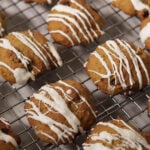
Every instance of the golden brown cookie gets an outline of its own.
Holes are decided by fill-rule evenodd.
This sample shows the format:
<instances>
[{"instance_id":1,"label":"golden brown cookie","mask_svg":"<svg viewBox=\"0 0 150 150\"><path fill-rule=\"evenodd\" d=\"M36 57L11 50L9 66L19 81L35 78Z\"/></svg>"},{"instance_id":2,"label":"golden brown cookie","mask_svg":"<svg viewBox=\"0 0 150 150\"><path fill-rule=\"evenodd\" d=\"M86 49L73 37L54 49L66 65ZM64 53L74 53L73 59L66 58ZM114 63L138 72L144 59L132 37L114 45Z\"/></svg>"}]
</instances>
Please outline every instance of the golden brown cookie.
<instances>
[{"instance_id":1,"label":"golden brown cookie","mask_svg":"<svg viewBox=\"0 0 150 150\"><path fill-rule=\"evenodd\" d=\"M145 133L137 131L137 130L130 126L122 120L110 120L112 121L104 122L99 122L91 131L91 132L86 141L83 145L83 149L86 150L150 150L150 134Z\"/></svg>"},{"instance_id":2,"label":"golden brown cookie","mask_svg":"<svg viewBox=\"0 0 150 150\"><path fill-rule=\"evenodd\" d=\"M44 3L51 4L52 2L52 0L23 0L27 3L31 3L34 2L44 4Z\"/></svg>"},{"instance_id":3,"label":"golden brown cookie","mask_svg":"<svg viewBox=\"0 0 150 150\"><path fill-rule=\"evenodd\" d=\"M136 16L134 15L138 16L141 19L143 19L149 16L150 12L150 0L112 0L112 5L120 9L124 12L132 16Z\"/></svg>"},{"instance_id":4,"label":"golden brown cookie","mask_svg":"<svg viewBox=\"0 0 150 150\"><path fill-rule=\"evenodd\" d=\"M10 126L10 125L4 118L0 117L0 149L3 150L16 150L21 141L20 137L13 132Z\"/></svg>"},{"instance_id":5,"label":"golden brown cookie","mask_svg":"<svg viewBox=\"0 0 150 150\"><path fill-rule=\"evenodd\" d=\"M53 69L62 65L62 61L56 49L53 44L48 41L43 35L37 32L33 32L29 30L28 31L18 32L13 32L4 38L0 39L0 73L3 78L7 80L11 83L25 84L28 80L35 80L35 77L42 73L48 69Z\"/></svg>"},{"instance_id":6,"label":"golden brown cookie","mask_svg":"<svg viewBox=\"0 0 150 150\"><path fill-rule=\"evenodd\" d=\"M58 145L59 144L63 144L71 142L75 137L77 134L81 133L85 130L89 129L91 125L92 125L96 118L95 107L93 103L89 93L88 90L79 83L75 81L71 80L67 80L63 81L61 80L59 81L54 83L48 84L40 88L37 93L33 94L34 95L30 97L30 99L26 101L25 108L26 113L28 120L30 124L34 129L36 134L41 140L49 143Z\"/></svg>"},{"instance_id":7,"label":"golden brown cookie","mask_svg":"<svg viewBox=\"0 0 150 150\"><path fill-rule=\"evenodd\" d=\"M142 42L145 46L147 49L148 50L150 50L150 17L149 17L145 19L144 19L141 24L141 26L140 37Z\"/></svg>"},{"instance_id":8,"label":"golden brown cookie","mask_svg":"<svg viewBox=\"0 0 150 150\"><path fill-rule=\"evenodd\" d=\"M5 35L6 31L6 22L4 14L1 12L0 13L0 37L3 37Z\"/></svg>"},{"instance_id":9,"label":"golden brown cookie","mask_svg":"<svg viewBox=\"0 0 150 150\"><path fill-rule=\"evenodd\" d=\"M123 40L115 39L117 40L109 40L107 41L103 44L98 46L95 51L91 54L85 66L86 69L88 74L94 82L102 92L114 95L121 93L126 94L134 93L135 92L150 84L150 56L137 46L134 45Z\"/></svg>"},{"instance_id":10,"label":"golden brown cookie","mask_svg":"<svg viewBox=\"0 0 150 150\"><path fill-rule=\"evenodd\" d=\"M60 0L59 3L52 8L48 15L48 20L47 18L48 25L48 29L54 41L58 43L68 47L77 45L82 44L86 44L93 41L99 37L103 33L101 29L103 25L103 20L99 14L93 9L83 0Z\"/></svg>"}]
</instances>

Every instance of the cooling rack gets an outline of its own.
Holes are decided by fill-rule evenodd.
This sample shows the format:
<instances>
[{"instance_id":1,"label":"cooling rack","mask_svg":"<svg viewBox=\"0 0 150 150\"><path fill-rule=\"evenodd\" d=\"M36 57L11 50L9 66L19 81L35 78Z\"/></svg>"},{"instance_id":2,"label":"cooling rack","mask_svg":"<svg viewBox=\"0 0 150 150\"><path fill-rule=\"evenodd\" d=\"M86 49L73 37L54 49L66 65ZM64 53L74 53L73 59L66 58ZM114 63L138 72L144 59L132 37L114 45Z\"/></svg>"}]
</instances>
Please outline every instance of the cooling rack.
<instances>
[{"instance_id":1,"label":"cooling rack","mask_svg":"<svg viewBox=\"0 0 150 150\"><path fill-rule=\"evenodd\" d=\"M131 96L126 96L118 95L113 97L100 92L95 86L89 78L84 70L83 65L87 59L89 55L89 53L93 51L99 43L103 43L105 41L109 39L121 38L134 43L144 48L139 39L139 27L140 21L135 17L131 17L125 14L119 10L111 6L110 0L88 0L86 1L101 14L105 20L104 35L96 41L90 44L83 46L77 46L73 48L67 48L57 45L56 46L60 49L62 57L64 61L64 65L62 67L52 71L48 71L40 77L34 82L30 82L30 83L23 86L11 85L7 82L0 78L0 115L7 119L11 124L14 131L20 135L22 142L19 149L24 150L74 150L81 149L81 144L84 140L86 136L86 132L83 136L77 136L74 142L64 146L55 147L46 143L41 142L35 135L33 129L29 125L27 119L26 119L24 110L23 110L25 99L31 95L39 88L46 83L54 82L60 79L73 79L78 81L88 88L94 100L99 112L97 121L102 120L104 121L110 119L115 118L118 116L122 117L123 119L136 127L140 130L150 132L150 119L147 115L147 101L150 95L150 87L147 87L141 91ZM48 11L51 9L52 5L25 4L22 0L0 0L0 9L5 12L7 17L8 33L13 31L28 30L26 29L36 30L40 32L46 36L50 40L52 40L49 35L47 29L46 19Z\"/></svg>"}]
</instances>

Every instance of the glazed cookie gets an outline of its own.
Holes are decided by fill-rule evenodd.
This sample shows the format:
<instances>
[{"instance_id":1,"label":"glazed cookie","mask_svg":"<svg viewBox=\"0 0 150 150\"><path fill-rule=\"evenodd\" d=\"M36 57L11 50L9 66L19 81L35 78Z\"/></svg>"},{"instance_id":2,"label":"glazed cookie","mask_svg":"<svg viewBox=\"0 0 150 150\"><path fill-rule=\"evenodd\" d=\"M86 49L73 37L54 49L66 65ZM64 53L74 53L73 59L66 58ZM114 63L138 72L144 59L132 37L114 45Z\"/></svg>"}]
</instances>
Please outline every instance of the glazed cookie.
<instances>
[{"instance_id":1,"label":"glazed cookie","mask_svg":"<svg viewBox=\"0 0 150 150\"><path fill-rule=\"evenodd\" d=\"M130 126L122 120L110 120L112 121L104 122L99 122L91 131L91 132L86 141L83 145L83 149L86 150L150 150L150 135L146 133L140 132L139 132Z\"/></svg>"},{"instance_id":2,"label":"glazed cookie","mask_svg":"<svg viewBox=\"0 0 150 150\"><path fill-rule=\"evenodd\" d=\"M19 136L14 133L11 128L10 125L4 118L0 117L0 149L3 150L16 150L21 141Z\"/></svg>"},{"instance_id":3,"label":"glazed cookie","mask_svg":"<svg viewBox=\"0 0 150 150\"><path fill-rule=\"evenodd\" d=\"M112 0L112 2L113 6L114 6L120 9L124 12L132 16L136 15L137 16L141 19L143 19L149 16L150 12L150 0Z\"/></svg>"},{"instance_id":4,"label":"glazed cookie","mask_svg":"<svg viewBox=\"0 0 150 150\"><path fill-rule=\"evenodd\" d=\"M43 3L52 4L52 0L23 0L27 3L32 3L33 2L40 3L45 4Z\"/></svg>"},{"instance_id":5,"label":"glazed cookie","mask_svg":"<svg viewBox=\"0 0 150 150\"><path fill-rule=\"evenodd\" d=\"M53 69L62 65L62 61L56 49L52 43L48 42L48 41L44 36L37 32L33 32L29 30L28 31L18 32L13 32L4 38L0 39L0 73L2 77L11 83L25 84L29 80L35 80L35 77L42 73L46 70L49 69Z\"/></svg>"},{"instance_id":6,"label":"glazed cookie","mask_svg":"<svg viewBox=\"0 0 150 150\"><path fill-rule=\"evenodd\" d=\"M39 91L31 96L29 100L26 101L25 108L26 113L28 120L30 124L34 129L36 134L41 140L49 143L58 145L59 144L65 144L70 142L74 139L77 134L81 133L85 130L89 129L94 122L96 118L95 107L93 103L89 93L88 90L79 83L75 81L71 80L67 80L63 81L61 79L60 81L43 86Z\"/></svg>"},{"instance_id":7,"label":"glazed cookie","mask_svg":"<svg viewBox=\"0 0 150 150\"><path fill-rule=\"evenodd\" d=\"M88 74L94 82L102 92L114 95L121 93L126 94L130 94L135 92L150 84L150 56L141 49L133 44L127 42L123 40L115 39L117 40L109 40L107 41L103 44L98 46L95 51L91 54L85 66L86 69Z\"/></svg>"},{"instance_id":8,"label":"glazed cookie","mask_svg":"<svg viewBox=\"0 0 150 150\"><path fill-rule=\"evenodd\" d=\"M149 51L150 49L150 17L149 17L145 19L144 19L141 24L141 26L140 37L142 42Z\"/></svg>"},{"instance_id":9,"label":"glazed cookie","mask_svg":"<svg viewBox=\"0 0 150 150\"><path fill-rule=\"evenodd\" d=\"M101 29L103 25L103 20L99 14L93 9L83 0L60 0L57 5L54 6L49 13L48 16L47 23L48 21L48 29L54 41L58 43L68 47L73 46L80 44L86 44L93 41L99 37L103 33Z\"/></svg>"},{"instance_id":10,"label":"glazed cookie","mask_svg":"<svg viewBox=\"0 0 150 150\"><path fill-rule=\"evenodd\" d=\"M1 12L0 13L0 37L3 37L5 35L6 31L6 22L4 14Z\"/></svg>"}]
</instances>

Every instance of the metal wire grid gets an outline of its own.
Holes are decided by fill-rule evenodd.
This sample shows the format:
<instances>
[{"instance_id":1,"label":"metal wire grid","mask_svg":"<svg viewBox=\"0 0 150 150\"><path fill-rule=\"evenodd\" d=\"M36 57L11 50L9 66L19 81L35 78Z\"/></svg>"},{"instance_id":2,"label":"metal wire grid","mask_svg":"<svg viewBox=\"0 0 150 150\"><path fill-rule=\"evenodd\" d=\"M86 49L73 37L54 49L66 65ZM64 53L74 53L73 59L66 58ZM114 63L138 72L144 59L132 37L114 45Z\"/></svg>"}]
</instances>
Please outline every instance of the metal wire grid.
<instances>
[{"instance_id":1,"label":"metal wire grid","mask_svg":"<svg viewBox=\"0 0 150 150\"><path fill-rule=\"evenodd\" d=\"M98 44L110 39L121 38L133 42L139 46L143 47L139 39L139 27L140 21L135 17L131 17L125 14L119 10L112 7L109 0L94 0L87 0L87 2L95 8L103 17L105 21L104 35L96 41L90 44L83 46L77 46L73 48L69 49L58 45L56 45L61 51L61 55L64 61L64 65L60 68L53 71L48 71L40 77L35 81L23 86L11 85L7 82L0 78L0 115L6 118L11 124L15 132L19 134L22 140L21 145L19 149L30 150L51 150L49 149L68 150L81 149L81 143L85 140L86 134L82 136L78 136L73 143L63 146L55 147L50 145L46 143L41 142L35 135L33 129L29 125L25 116L24 110L23 110L25 99L31 95L35 91L39 88L46 83L54 82L60 79L72 79L76 80L80 82L89 89L98 109L99 113L97 121L102 120L104 121L110 119L115 118L118 116L122 117L124 120L129 122L141 130L144 131L150 132L150 120L147 115L147 100L150 95L150 87L146 87L144 90L140 91L134 95L130 96L126 96L118 95L113 97L100 92L95 86L89 78L83 68L83 64L84 64L88 57L90 52L94 50ZM0 8L6 13L7 19L8 28L8 32L30 29L39 31L43 34L49 39L50 39L47 29L46 21L46 17L48 12L52 6L33 4L26 4L22 1L4 0L0 0Z\"/></svg>"}]
</instances>

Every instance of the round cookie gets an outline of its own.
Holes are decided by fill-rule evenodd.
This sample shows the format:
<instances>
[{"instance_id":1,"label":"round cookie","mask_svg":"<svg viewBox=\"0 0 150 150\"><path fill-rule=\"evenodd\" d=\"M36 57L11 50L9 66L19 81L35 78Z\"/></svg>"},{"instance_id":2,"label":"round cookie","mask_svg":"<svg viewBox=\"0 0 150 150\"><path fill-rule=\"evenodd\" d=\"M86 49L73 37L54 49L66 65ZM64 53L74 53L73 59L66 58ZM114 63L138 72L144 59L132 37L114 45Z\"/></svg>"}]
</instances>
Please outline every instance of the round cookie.
<instances>
[{"instance_id":1,"label":"round cookie","mask_svg":"<svg viewBox=\"0 0 150 150\"><path fill-rule=\"evenodd\" d=\"M141 26L140 37L142 42L149 51L150 49L150 17L149 17L145 19L144 19L141 24Z\"/></svg>"},{"instance_id":2,"label":"round cookie","mask_svg":"<svg viewBox=\"0 0 150 150\"><path fill-rule=\"evenodd\" d=\"M86 44L93 41L103 34L101 28L103 25L103 20L101 16L93 9L83 0L60 0L57 5L54 6L49 13L48 16L47 23L48 21L48 29L54 41L62 45L69 47L81 44Z\"/></svg>"},{"instance_id":3,"label":"round cookie","mask_svg":"<svg viewBox=\"0 0 150 150\"><path fill-rule=\"evenodd\" d=\"M52 4L52 0L23 0L27 3L32 3L33 2L40 3L45 4L43 3Z\"/></svg>"},{"instance_id":4,"label":"round cookie","mask_svg":"<svg viewBox=\"0 0 150 150\"><path fill-rule=\"evenodd\" d=\"M86 141L83 145L83 149L86 150L149 150L150 148L150 134L139 132L130 126L122 120L110 120L112 121L104 122L99 122L91 131L91 132Z\"/></svg>"},{"instance_id":5,"label":"round cookie","mask_svg":"<svg viewBox=\"0 0 150 150\"><path fill-rule=\"evenodd\" d=\"M53 44L48 41L42 34L28 30L29 31L17 32L13 32L4 38L0 39L0 73L3 78L11 83L13 83L24 84L28 82L28 80L35 80L36 77L48 69L53 69L62 65L62 61L56 49Z\"/></svg>"},{"instance_id":6,"label":"round cookie","mask_svg":"<svg viewBox=\"0 0 150 150\"><path fill-rule=\"evenodd\" d=\"M94 105L87 89L77 82L72 80L63 80L65 81L60 80L60 81L54 83L48 84L40 88L37 93L34 94L26 101L25 106L26 115L30 124L34 129L36 134L42 141L57 145L62 144L70 143L75 137L77 134L81 133L85 130L89 129L94 122L96 118L95 106Z\"/></svg>"},{"instance_id":7,"label":"round cookie","mask_svg":"<svg viewBox=\"0 0 150 150\"><path fill-rule=\"evenodd\" d=\"M135 15L141 19L143 19L149 16L150 12L150 0L122 0L124 1L120 0L112 0L112 5L118 8L129 15L134 16L135 16Z\"/></svg>"},{"instance_id":8,"label":"round cookie","mask_svg":"<svg viewBox=\"0 0 150 150\"><path fill-rule=\"evenodd\" d=\"M6 31L6 22L4 14L1 12L0 13L0 37L3 37L5 35Z\"/></svg>"},{"instance_id":9,"label":"round cookie","mask_svg":"<svg viewBox=\"0 0 150 150\"><path fill-rule=\"evenodd\" d=\"M98 46L95 51L91 54L88 60L85 64L85 70L86 68L88 74L100 90L105 93L115 95L120 93L125 94L131 94L141 89L150 84L150 56L137 46L134 45L123 40L115 39L117 40L109 40L107 41L103 44Z\"/></svg>"},{"instance_id":10,"label":"round cookie","mask_svg":"<svg viewBox=\"0 0 150 150\"><path fill-rule=\"evenodd\" d=\"M3 150L16 150L21 141L19 136L14 133L11 128L10 125L4 118L0 117L0 149Z\"/></svg>"}]
</instances>

